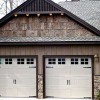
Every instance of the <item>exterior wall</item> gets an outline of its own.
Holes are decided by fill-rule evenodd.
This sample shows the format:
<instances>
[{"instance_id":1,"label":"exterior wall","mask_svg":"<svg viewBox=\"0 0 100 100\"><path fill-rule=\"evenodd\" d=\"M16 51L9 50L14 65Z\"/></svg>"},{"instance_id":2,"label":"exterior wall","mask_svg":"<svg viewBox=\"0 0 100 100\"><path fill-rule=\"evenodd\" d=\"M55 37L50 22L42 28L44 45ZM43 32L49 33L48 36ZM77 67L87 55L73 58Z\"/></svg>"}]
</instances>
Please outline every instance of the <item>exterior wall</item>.
<instances>
[{"instance_id":1,"label":"exterior wall","mask_svg":"<svg viewBox=\"0 0 100 100\"><path fill-rule=\"evenodd\" d=\"M0 38L1 36L6 37L66 37L86 36L94 36L94 34L89 31L74 21L65 16L57 16L59 15L50 16L44 15L46 16L41 15L40 17L34 16L30 16L28 17L24 16L20 16L16 17L8 22L4 26L0 27ZM43 55L90 55L99 54L99 58L100 56L100 46L96 46L90 45L92 46L86 45L68 45L64 46L0 46L0 55L21 55L38 55L38 97L41 98L43 97ZM100 75L100 66L99 68L100 62L96 62L98 63L94 63L94 71L95 83L95 87L99 86L97 87L99 88L100 86L96 82L100 79L95 77L98 77L95 75ZM96 87L95 89L95 94L96 92Z\"/></svg>"},{"instance_id":2,"label":"exterior wall","mask_svg":"<svg viewBox=\"0 0 100 100\"><path fill-rule=\"evenodd\" d=\"M99 46L87 45L67 45L65 46L14 46L16 47L12 46L3 46L1 47L0 45L0 55L20 55L18 56L23 55L38 55L38 97L41 98L43 97L43 55L91 55L98 54L100 58L100 46L98 45ZM100 68L99 64L100 66L100 61L98 62L94 61L94 86L95 96L97 92L97 89L100 89Z\"/></svg>"},{"instance_id":3,"label":"exterior wall","mask_svg":"<svg viewBox=\"0 0 100 100\"><path fill-rule=\"evenodd\" d=\"M2 27L0 29L0 36L4 36L8 37L8 36L12 37L10 36L19 37L24 37L29 36L29 37L33 36L40 37L49 37L47 36L52 37L57 36L57 37L74 36L89 36L94 35L94 34L88 31L88 30L81 26L77 23L74 21L70 19L66 16L62 16L58 15L50 16L44 15L46 16L41 15L40 17L34 16L27 17L25 16L21 17L21 16L16 17L10 21Z\"/></svg>"},{"instance_id":4,"label":"exterior wall","mask_svg":"<svg viewBox=\"0 0 100 100\"><path fill-rule=\"evenodd\" d=\"M87 45L75 45L71 46L73 45L69 45L67 46L0 46L0 55L38 55L38 60L39 74L43 74L43 69L42 67L43 63L42 59L43 61L43 55L91 55L98 54L100 58L100 46L96 46L90 45L91 46ZM94 71L95 75L100 75L100 65L99 67L100 63L100 59L99 58L99 62L95 62L94 64L95 68L94 68L95 70Z\"/></svg>"}]
</instances>

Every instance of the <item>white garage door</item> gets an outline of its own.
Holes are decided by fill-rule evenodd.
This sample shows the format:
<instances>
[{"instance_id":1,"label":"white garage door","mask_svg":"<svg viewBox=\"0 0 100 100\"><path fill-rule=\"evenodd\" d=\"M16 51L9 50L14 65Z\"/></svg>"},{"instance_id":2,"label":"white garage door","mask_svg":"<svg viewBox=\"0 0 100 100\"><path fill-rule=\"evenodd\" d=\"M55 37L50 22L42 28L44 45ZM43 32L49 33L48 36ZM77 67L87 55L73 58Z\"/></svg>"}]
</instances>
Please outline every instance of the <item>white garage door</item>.
<instances>
[{"instance_id":1,"label":"white garage door","mask_svg":"<svg viewBox=\"0 0 100 100\"><path fill-rule=\"evenodd\" d=\"M34 58L0 58L0 96L3 97L32 97L36 96L36 59Z\"/></svg>"},{"instance_id":2,"label":"white garage door","mask_svg":"<svg viewBox=\"0 0 100 100\"><path fill-rule=\"evenodd\" d=\"M46 84L45 89L46 87L46 97L63 98L88 98L86 99L92 98L92 71L91 58L46 58L45 61L45 69Z\"/></svg>"}]
</instances>

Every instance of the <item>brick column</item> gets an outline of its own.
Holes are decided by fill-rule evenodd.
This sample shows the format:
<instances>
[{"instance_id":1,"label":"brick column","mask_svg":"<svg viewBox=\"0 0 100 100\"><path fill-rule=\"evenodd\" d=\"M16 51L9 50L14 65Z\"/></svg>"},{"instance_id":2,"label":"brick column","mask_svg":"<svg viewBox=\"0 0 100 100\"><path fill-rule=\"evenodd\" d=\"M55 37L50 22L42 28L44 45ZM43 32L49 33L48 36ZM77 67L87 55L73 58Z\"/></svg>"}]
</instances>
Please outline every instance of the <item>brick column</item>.
<instances>
[{"instance_id":1,"label":"brick column","mask_svg":"<svg viewBox=\"0 0 100 100\"><path fill-rule=\"evenodd\" d=\"M94 76L94 94L95 100L99 100L95 98L97 97L96 96L98 92L99 89L100 91L100 76Z\"/></svg>"},{"instance_id":2,"label":"brick column","mask_svg":"<svg viewBox=\"0 0 100 100\"><path fill-rule=\"evenodd\" d=\"M38 97L39 99L43 99L43 75L39 74L38 77Z\"/></svg>"}]
</instances>

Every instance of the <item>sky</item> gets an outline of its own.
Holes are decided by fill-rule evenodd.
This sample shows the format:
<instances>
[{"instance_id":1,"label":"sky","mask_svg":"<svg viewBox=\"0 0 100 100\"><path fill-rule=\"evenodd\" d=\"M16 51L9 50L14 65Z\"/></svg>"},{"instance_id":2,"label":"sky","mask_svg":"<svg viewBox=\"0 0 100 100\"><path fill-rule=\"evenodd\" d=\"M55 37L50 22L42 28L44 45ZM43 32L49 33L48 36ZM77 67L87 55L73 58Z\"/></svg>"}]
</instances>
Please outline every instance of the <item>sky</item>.
<instances>
[{"instance_id":1,"label":"sky","mask_svg":"<svg viewBox=\"0 0 100 100\"><path fill-rule=\"evenodd\" d=\"M56 3L64 1L67 1L65 0L51 0L54 1ZM3 12L0 11L0 18L1 18L5 15L1 14ZM2 1L4 0L0 0L0 4L2 4Z\"/></svg>"},{"instance_id":2,"label":"sky","mask_svg":"<svg viewBox=\"0 0 100 100\"><path fill-rule=\"evenodd\" d=\"M61 1L67 1L65 0L51 0L57 3Z\"/></svg>"}]
</instances>

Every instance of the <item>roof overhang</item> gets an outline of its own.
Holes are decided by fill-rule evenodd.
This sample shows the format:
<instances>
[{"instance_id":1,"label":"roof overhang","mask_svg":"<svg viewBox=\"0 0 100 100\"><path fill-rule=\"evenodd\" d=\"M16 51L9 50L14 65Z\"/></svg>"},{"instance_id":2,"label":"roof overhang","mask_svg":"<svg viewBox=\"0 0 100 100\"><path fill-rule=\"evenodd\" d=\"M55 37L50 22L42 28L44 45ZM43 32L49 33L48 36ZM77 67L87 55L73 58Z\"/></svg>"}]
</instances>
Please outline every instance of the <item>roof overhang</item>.
<instances>
[{"instance_id":1,"label":"roof overhang","mask_svg":"<svg viewBox=\"0 0 100 100\"><path fill-rule=\"evenodd\" d=\"M4 42L0 43L0 46L32 46L32 45L36 46L41 45L55 45L59 46L66 45L100 45L100 41L91 41L93 42L89 41L54 41L56 42L50 41L52 42L48 41L50 42Z\"/></svg>"},{"instance_id":2,"label":"roof overhang","mask_svg":"<svg viewBox=\"0 0 100 100\"><path fill-rule=\"evenodd\" d=\"M31 14L33 15L36 14L34 15L39 14L44 14L42 15L49 14L60 14L64 12L60 11L38 11L36 12L19 12L16 14L21 15L28 14L32 15Z\"/></svg>"}]
</instances>

